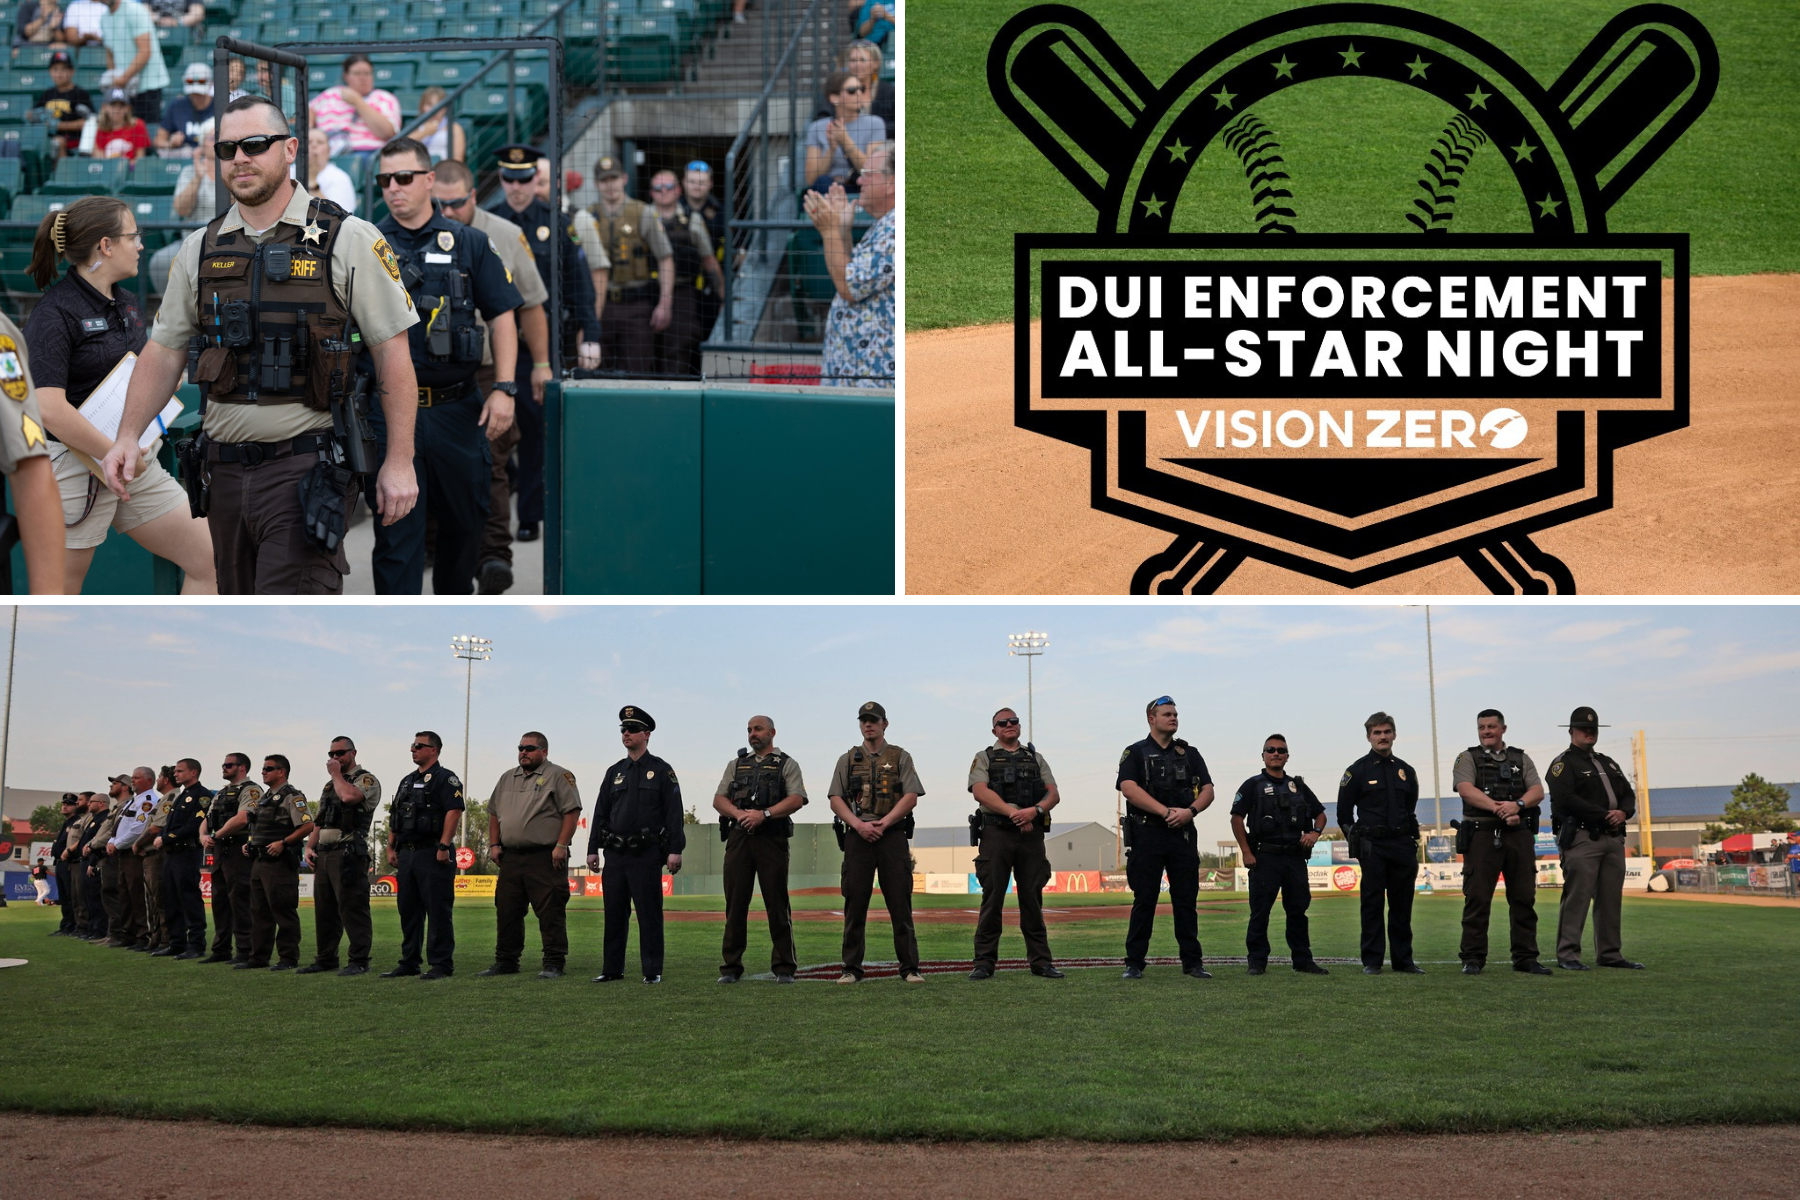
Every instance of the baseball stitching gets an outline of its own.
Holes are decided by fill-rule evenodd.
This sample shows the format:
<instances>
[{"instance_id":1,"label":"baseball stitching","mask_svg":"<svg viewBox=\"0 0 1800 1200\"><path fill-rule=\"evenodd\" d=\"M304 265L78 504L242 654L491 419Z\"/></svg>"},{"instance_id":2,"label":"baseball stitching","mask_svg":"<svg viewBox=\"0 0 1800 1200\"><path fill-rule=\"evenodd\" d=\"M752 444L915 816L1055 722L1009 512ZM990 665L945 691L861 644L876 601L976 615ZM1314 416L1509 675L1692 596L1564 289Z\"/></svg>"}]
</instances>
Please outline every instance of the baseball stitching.
<instances>
[{"instance_id":1,"label":"baseball stitching","mask_svg":"<svg viewBox=\"0 0 1800 1200\"><path fill-rule=\"evenodd\" d=\"M1460 112L1442 130L1423 169L1430 178L1421 178L1418 182L1427 199L1414 198L1413 205L1417 212L1407 212L1407 219L1424 232L1446 232L1463 175L1473 155L1488 140L1481 129Z\"/></svg>"},{"instance_id":2,"label":"baseball stitching","mask_svg":"<svg viewBox=\"0 0 1800 1200\"><path fill-rule=\"evenodd\" d=\"M1281 201L1292 202L1292 192L1279 184L1291 183L1289 175L1274 167L1286 164L1278 152L1280 147L1271 130L1251 112L1247 112L1220 135L1225 145L1236 153L1242 163L1252 192L1252 207L1262 206L1254 215L1261 233L1296 233L1295 226L1289 222L1297 216L1292 208L1279 206Z\"/></svg>"}]
</instances>

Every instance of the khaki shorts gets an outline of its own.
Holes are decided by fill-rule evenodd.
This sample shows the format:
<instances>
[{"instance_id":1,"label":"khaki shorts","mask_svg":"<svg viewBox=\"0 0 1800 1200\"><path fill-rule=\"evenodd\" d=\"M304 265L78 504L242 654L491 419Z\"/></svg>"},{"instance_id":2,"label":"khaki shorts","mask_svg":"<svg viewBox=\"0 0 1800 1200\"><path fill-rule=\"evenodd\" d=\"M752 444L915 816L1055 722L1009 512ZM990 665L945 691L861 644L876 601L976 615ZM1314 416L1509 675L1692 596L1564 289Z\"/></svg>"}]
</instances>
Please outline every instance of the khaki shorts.
<instances>
[{"instance_id":1,"label":"khaki shorts","mask_svg":"<svg viewBox=\"0 0 1800 1200\"><path fill-rule=\"evenodd\" d=\"M124 534L188 503L184 488L154 458L160 447L160 438L148 451L148 470L129 485L131 501L122 501L85 467L79 458L63 446L56 445L52 461L64 509L66 549L75 550L97 548L105 539L109 527ZM89 481L93 482L91 509Z\"/></svg>"}]
</instances>

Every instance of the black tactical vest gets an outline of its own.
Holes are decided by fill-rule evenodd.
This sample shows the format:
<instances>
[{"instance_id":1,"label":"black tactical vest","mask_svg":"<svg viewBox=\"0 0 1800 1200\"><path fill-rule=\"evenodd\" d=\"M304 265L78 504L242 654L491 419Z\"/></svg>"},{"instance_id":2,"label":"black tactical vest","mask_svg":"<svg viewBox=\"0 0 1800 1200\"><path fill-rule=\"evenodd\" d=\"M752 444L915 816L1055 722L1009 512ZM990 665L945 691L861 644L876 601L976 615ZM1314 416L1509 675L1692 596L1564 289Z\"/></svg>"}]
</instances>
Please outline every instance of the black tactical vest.
<instances>
[{"instance_id":1,"label":"black tactical vest","mask_svg":"<svg viewBox=\"0 0 1800 1200\"><path fill-rule=\"evenodd\" d=\"M671 246L676 288L689 287L704 290L709 280L702 266L703 258L693 244L689 222L698 218L679 210L672 216L665 218L659 217Z\"/></svg>"},{"instance_id":2,"label":"black tactical vest","mask_svg":"<svg viewBox=\"0 0 1800 1200\"><path fill-rule=\"evenodd\" d=\"M440 763L424 774L416 771L402 780L392 802L390 815L396 843L429 843L435 845L441 841L446 810L440 800L438 790L429 786L436 773L443 769ZM429 785L422 788L411 786L416 779Z\"/></svg>"},{"instance_id":3,"label":"black tactical vest","mask_svg":"<svg viewBox=\"0 0 1800 1200\"><path fill-rule=\"evenodd\" d=\"M423 230L424 239L409 251L392 242L402 277L419 317L419 325L409 332L416 371L423 369L420 384L430 387L452 382L472 372L481 363L485 341L484 328L478 323L473 281L476 239L467 236L471 228L459 226L454 230Z\"/></svg>"},{"instance_id":4,"label":"black tactical vest","mask_svg":"<svg viewBox=\"0 0 1800 1200\"><path fill-rule=\"evenodd\" d=\"M1048 788L1042 778L1034 746L1027 744L1012 752L994 748L988 749L988 786L1014 807L1021 808L1033 806L1047 794Z\"/></svg>"},{"instance_id":5,"label":"black tactical vest","mask_svg":"<svg viewBox=\"0 0 1800 1200\"><path fill-rule=\"evenodd\" d=\"M338 795L333 781L328 778L321 791L321 798L316 823L321 829L340 829L347 840L364 838L372 825L376 805L367 801L353 806L344 804ZM371 774L358 766L351 781Z\"/></svg>"},{"instance_id":6,"label":"black tactical vest","mask_svg":"<svg viewBox=\"0 0 1800 1200\"><path fill-rule=\"evenodd\" d=\"M225 783L215 792L207 814L208 829L215 833L239 811L240 803L238 798L243 789L254 785L255 781L247 779L233 783Z\"/></svg>"},{"instance_id":7,"label":"black tactical vest","mask_svg":"<svg viewBox=\"0 0 1800 1200\"><path fill-rule=\"evenodd\" d=\"M890 744L878 755L871 758L860 744L852 750L848 781L848 791L844 798L859 817L884 817L895 807L902 795L900 774L901 750Z\"/></svg>"},{"instance_id":8,"label":"black tactical vest","mask_svg":"<svg viewBox=\"0 0 1800 1200\"><path fill-rule=\"evenodd\" d=\"M1260 850L1264 844L1297 844L1313 823L1308 816L1301 777L1291 776L1281 779L1273 779L1265 774L1258 777L1250 804L1246 827L1254 849Z\"/></svg>"},{"instance_id":9,"label":"black tactical vest","mask_svg":"<svg viewBox=\"0 0 1800 1200\"><path fill-rule=\"evenodd\" d=\"M1510 746L1506 747L1502 759L1495 759L1479 745L1468 748L1475 769L1475 787L1494 801L1516 803L1528 789L1524 770L1525 756L1523 750ZM1494 817L1492 812L1477 809L1465 799L1463 806L1463 817L1470 819L1484 819Z\"/></svg>"},{"instance_id":10,"label":"black tactical vest","mask_svg":"<svg viewBox=\"0 0 1800 1200\"><path fill-rule=\"evenodd\" d=\"M1144 753L1146 789L1152 797L1165 806L1193 807L1195 799L1195 786L1186 755L1189 748L1185 741L1175 738L1167 750ZM1152 739L1148 745L1156 746Z\"/></svg>"},{"instance_id":11,"label":"black tactical vest","mask_svg":"<svg viewBox=\"0 0 1800 1200\"><path fill-rule=\"evenodd\" d=\"M285 784L264 794L251 817L251 845L260 847L290 837L298 828L286 811L284 802L291 797L303 800L304 794L290 784Z\"/></svg>"},{"instance_id":12,"label":"black tactical vest","mask_svg":"<svg viewBox=\"0 0 1800 1200\"><path fill-rule=\"evenodd\" d=\"M729 799L740 808L766 810L787 797L782 771L787 756L780 752L774 752L759 761L747 750L741 750L737 759Z\"/></svg>"}]
</instances>

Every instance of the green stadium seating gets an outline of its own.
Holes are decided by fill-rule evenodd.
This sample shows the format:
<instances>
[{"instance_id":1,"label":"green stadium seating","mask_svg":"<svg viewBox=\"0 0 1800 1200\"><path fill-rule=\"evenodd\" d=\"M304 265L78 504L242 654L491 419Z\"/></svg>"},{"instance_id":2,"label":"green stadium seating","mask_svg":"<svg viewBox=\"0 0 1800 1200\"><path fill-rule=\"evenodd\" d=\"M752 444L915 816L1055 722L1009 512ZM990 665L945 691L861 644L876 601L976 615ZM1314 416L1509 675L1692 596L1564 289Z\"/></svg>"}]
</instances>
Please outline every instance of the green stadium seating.
<instances>
[{"instance_id":1,"label":"green stadium seating","mask_svg":"<svg viewBox=\"0 0 1800 1200\"><path fill-rule=\"evenodd\" d=\"M12 64L15 68L27 68L40 69L46 67L50 56L58 48L47 45L32 44L21 47Z\"/></svg>"},{"instance_id":2,"label":"green stadium seating","mask_svg":"<svg viewBox=\"0 0 1800 1200\"><path fill-rule=\"evenodd\" d=\"M13 198L24 191L24 176L22 159L16 158L0 158L0 212L9 207Z\"/></svg>"},{"instance_id":3,"label":"green stadium seating","mask_svg":"<svg viewBox=\"0 0 1800 1200\"><path fill-rule=\"evenodd\" d=\"M374 40L377 35L377 19L359 14L346 19L319 22L318 40L325 42L361 42ZM331 82L336 82L341 71L341 59L313 59L312 64L315 73L322 65L328 69Z\"/></svg>"},{"instance_id":4,"label":"green stadium seating","mask_svg":"<svg viewBox=\"0 0 1800 1200\"><path fill-rule=\"evenodd\" d=\"M522 4L516 0L467 0L463 12L464 16L470 18L489 18L502 19L512 16L533 14L530 4ZM548 10L548 4L537 15L541 18Z\"/></svg>"},{"instance_id":5,"label":"green stadium seating","mask_svg":"<svg viewBox=\"0 0 1800 1200\"><path fill-rule=\"evenodd\" d=\"M4 72L4 77L0 79L0 91L22 93L40 94L54 84L46 68L21 68L16 66Z\"/></svg>"},{"instance_id":6,"label":"green stadium seating","mask_svg":"<svg viewBox=\"0 0 1800 1200\"><path fill-rule=\"evenodd\" d=\"M609 81L625 84L657 82L675 77L680 51L680 31L678 19L671 14L620 17L616 42L609 39L607 67Z\"/></svg>"},{"instance_id":7,"label":"green stadium seating","mask_svg":"<svg viewBox=\"0 0 1800 1200\"><path fill-rule=\"evenodd\" d=\"M67 207L76 197L33 193L20 196L14 199L8 219L15 222L29 222L32 229L11 229L5 231L4 242L8 245L30 245L36 226L46 214Z\"/></svg>"},{"instance_id":8,"label":"green stadium seating","mask_svg":"<svg viewBox=\"0 0 1800 1200\"><path fill-rule=\"evenodd\" d=\"M50 182L45 185L45 190L56 189L61 194L72 194L68 189L81 189L84 194L108 194L116 192L129 178L131 162L123 158L90 158L66 157L59 161Z\"/></svg>"},{"instance_id":9,"label":"green stadium seating","mask_svg":"<svg viewBox=\"0 0 1800 1200\"><path fill-rule=\"evenodd\" d=\"M0 93L0 124L14 125L23 123L26 115L35 104L35 98L31 93Z\"/></svg>"},{"instance_id":10,"label":"green stadium seating","mask_svg":"<svg viewBox=\"0 0 1800 1200\"><path fill-rule=\"evenodd\" d=\"M140 196L124 197L140 224L175 221L179 219L173 211L173 196ZM144 250L152 253L182 236L181 232L176 230L144 230Z\"/></svg>"},{"instance_id":11,"label":"green stadium seating","mask_svg":"<svg viewBox=\"0 0 1800 1200\"><path fill-rule=\"evenodd\" d=\"M173 68L180 63L183 50L192 42L191 29L181 26L168 27L156 26L155 32L166 67Z\"/></svg>"},{"instance_id":12,"label":"green stadium seating","mask_svg":"<svg viewBox=\"0 0 1800 1200\"><path fill-rule=\"evenodd\" d=\"M386 62L374 64L375 86L393 92L413 88L416 63L409 62Z\"/></svg>"},{"instance_id":13,"label":"green stadium seating","mask_svg":"<svg viewBox=\"0 0 1800 1200\"><path fill-rule=\"evenodd\" d=\"M398 42L439 37L437 20L430 18L409 18L390 18L378 22L378 37L385 42Z\"/></svg>"},{"instance_id":14,"label":"green stadium seating","mask_svg":"<svg viewBox=\"0 0 1800 1200\"><path fill-rule=\"evenodd\" d=\"M153 157L136 162L128 180L119 187L119 193L123 196L159 196L172 195L176 188L183 169L190 165L190 161L176 158L159 158ZM211 164L203 163L203 167L210 170Z\"/></svg>"},{"instance_id":15,"label":"green stadium seating","mask_svg":"<svg viewBox=\"0 0 1800 1200\"><path fill-rule=\"evenodd\" d=\"M276 45L287 43L318 41L319 25L318 21L286 20L262 23L261 36L265 45Z\"/></svg>"},{"instance_id":16,"label":"green stadium seating","mask_svg":"<svg viewBox=\"0 0 1800 1200\"><path fill-rule=\"evenodd\" d=\"M466 82L480 72L488 60L487 55L471 55L460 57L452 61L444 61L434 54L433 61L422 64L417 68L414 79L414 86L420 89L434 85L452 89ZM484 82L490 79L504 79L497 68L483 76Z\"/></svg>"},{"instance_id":17,"label":"green stadium seating","mask_svg":"<svg viewBox=\"0 0 1800 1200\"><path fill-rule=\"evenodd\" d=\"M439 20L461 18L466 12L465 0L412 0L408 7L409 15L416 19L430 18Z\"/></svg>"},{"instance_id":18,"label":"green stadium seating","mask_svg":"<svg viewBox=\"0 0 1800 1200\"><path fill-rule=\"evenodd\" d=\"M0 249L0 284L7 292L35 298L40 293L35 281L26 273L31 256L30 240L23 243L12 243Z\"/></svg>"},{"instance_id":19,"label":"green stadium seating","mask_svg":"<svg viewBox=\"0 0 1800 1200\"><path fill-rule=\"evenodd\" d=\"M323 24L327 22L338 22L358 19L361 15L361 7L348 3L327 2L308 6L306 10L306 16Z\"/></svg>"},{"instance_id":20,"label":"green stadium seating","mask_svg":"<svg viewBox=\"0 0 1800 1200\"><path fill-rule=\"evenodd\" d=\"M24 175L24 190L29 190L39 186L52 168L52 161L49 144L50 132L47 126L36 124L13 126L0 126L0 141L16 141L19 145L19 153Z\"/></svg>"},{"instance_id":21,"label":"green stadium seating","mask_svg":"<svg viewBox=\"0 0 1800 1200\"><path fill-rule=\"evenodd\" d=\"M350 154L340 156L332 160L334 164L346 172L349 176L353 186L360 196L363 185L367 159L362 156Z\"/></svg>"},{"instance_id":22,"label":"green stadium seating","mask_svg":"<svg viewBox=\"0 0 1800 1200\"><path fill-rule=\"evenodd\" d=\"M472 19L464 17L439 21L439 36L471 40L495 38L499 36L499 20L492 18L480 18Z\"/></svg>"}]
</instances>

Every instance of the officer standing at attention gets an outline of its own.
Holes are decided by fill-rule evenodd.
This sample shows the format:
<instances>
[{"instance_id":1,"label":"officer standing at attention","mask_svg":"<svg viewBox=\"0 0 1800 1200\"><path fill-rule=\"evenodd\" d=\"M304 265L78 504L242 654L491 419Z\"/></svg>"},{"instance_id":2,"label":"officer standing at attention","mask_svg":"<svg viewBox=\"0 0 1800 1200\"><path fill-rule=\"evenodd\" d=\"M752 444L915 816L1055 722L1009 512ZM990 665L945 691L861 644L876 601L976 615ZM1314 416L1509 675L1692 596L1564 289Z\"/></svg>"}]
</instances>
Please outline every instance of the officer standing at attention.
<instances>
[{"instance_id":1,"label":"officer standing at attention","mask_svg":"<svg viewBox=\"0 0 1800 1200\"><path fill-rule=\"evenodd\" d=\"M117 815L112 832L105 844L105 852L116 864L122 928L121 936L131 949L144 952L152 950L149 916L150 898L145 885L144 861L135 849L137 841L160 803L160 796L154 789L156 774L146 765L133 770L130 779L130 795Z\"/></svg>"},{"instance_id":2,"label":"officer standing at attention","mask_svg":"<svg viewBox=\"0 0 1800 1200\"><path fill-rule=\"evenodd\" d=\"M1364 729L1372 752L1351 765L1341 778L1337 804L1338 821L1361 868L1361 957L1364 974L1380 974L1384 957L1383 904L1387 906L1387 939L1397 973L1424 974L1413 960L1411 917L1418 864L1417 846L1419 827L1415 812L1419 793L1417 772L1391 752L1396 730L1393 718L1382 711L1368 717Z\"/></svg>"},{"instance_id":3,"label":"officer standing at attention","mask_svg":"<svg viewBox=\"0 0 1800 1200\"><path fill-rule=\"evenodd\" d=\"M72 833L84 815L80 796L72 792L64 792L60 800L61 823L51 849L61 913L59 927L48 936L79 936L80 918L85 915L80 906L79 893L75 882L76 874L71 861L70 853L73 843Z\"/></svg>"},{"instance_id":4,"label":"officer standing at attention","mask_svg":"<svg viewBox=\"0 0 1800 1200\"><path fill-rule=\"evenodd\" d=\"M250 758L241 752L228 753L222 766L224 784L214 795L201 828L200 841L213 858L212 893L214 936L207 963L248 962L251 942L250 860L241 852L248 838L241 832L226 834L221 832L239 813L251 811L261 800L264 788L249 778ZM245 823L240 821L233 829L242 830Z\"/></svg>"},{"instance_id":5,"label":"officer standing at attention","mask_svg":"<svg viewBox=\"0 0 1800 1200\"><path fill-rule=\"evenodd\" d=\"M590 871L601 870L600 848L606 849L602 881L605 911L602 972L592 982L622 980L631 911L634 906L638 916L641 965L645 984L661 983L664 949L661 876L665 865L672 875L679 870L685 842L680 788L671 765L646 750L656 723L651 715L632 705L620 709L621 739L628 756L608 768L596 799L588 843L587 864Z\"/></svg>"},{"instance_id":6,"label":"officer standing at attention","mask_svg":"<svg viewBox=\"0 0 1800 1200\"><path fill-rule=\"evenodd\" d=\"M454 974L454 936L453 923L455 831L465 809L462 782L439 761L443 741L434 731L419 731L409 747L415 769L399 783L390 809L388 854L398 877L398 903L403 939L400 963L380 978L416 976L425 981L446 978ZM420 973L421 951L430 969Z\"/></svg>"},{"instance_id":7,"label":"officer standing at attention","mask_svg":"<svg viewBox=\"0 0 1800 1200\"><path fill-rule=\"evenodd\" d=\"M1330 971L1316 963L1311 952L1307 912L1310 902L1308 862L1312 848L1326 825L1325 810L1303 778L1286 774L1290 751L1285 735L1273 734L1262 740L1263 771L1239 786L1230 809L1232 829L1249 876L1249 919L1246 937L1248 975L1264 975L1271 949L1268 933L1269 919L1279 893L1286 918L1285 934L1295 972L1326 975Z\"/></svg>"},{"instance_id":8,"label":"officer standing at attention","mask_svg":"<svg viewBox=\"0 0 1800 1200\"><path fill-rule=\"evenodd\" d=\"M483 232L439 215L432 200L435 177L426 147L404 136L382 147L376 180L391 214L379 226L399 260L401 279L422 319L410 331L410 351L418 385L414 467L422 480L422 503L405 520L377 530L373 564L378 594L422 593L427 511L438 523L433 572L433 594L473 594L483 525L486 521L492 456L488 441L499 436L513 423L518 339L513 311L523 302L509 272ZM475 379L483 357L483 334L475 319L477 311L489 323L496 380L483 401Z\"/></svg>"},{"instance_id":9,"label":"officer standing at attention","mask_svg":"<svg viewBox=\"0 0 1800 1200\"><path fill-rule=\"evenodd\" d=\"M664 170L653 175L651 187L653 209L671 245L676 275L671 325L655 338L658 344L658 373L667 376L699 377L701 371L700 345L706 333L700 322L704 297L709 290L723 294L723 278L705 222L679 206L680 186L673 171Z\"/></svg>"},{"instance_id":10,"label":"officer standing at attention","mask_svg":"<svg viewBox=\"0 0 1800 1200\"><path fill-rule=\"evenodd\" d=\"M901 981L923 983L911 904L912 874L908 844L913 832L912 813L924 788L909 753L885 740L888 723L883 705L871 700L860 706L857 719L863 736L860 744L839 757L828 790L843 856L841 892L845 900L845 922L842 946L843 969L836 983L855 984L863 978L866 917L874 883L878 877L892 928Z\"/></svg>"},{"instance_id":11,"label":"officer standing at attention","mask_svg":"<svg viewBox=\"0 0 1800 1200\"><path fill-rule=\"evenodd\" d=\"M601 321L595 310L594 284L569 215L552 212L547 200L538 198L536 187L540 154L526 143L502 146L497 153L503 197L489 211L521 227L536 261L541 281L548 287L552 230L564 240L560 260L560 313L547 313L550 338L561 338L565 318L579 324L581 331L576 358L578 367L593 369L601 363ZM518 541L536 539L543 516L543 428L541 403L536 409L527 404L520 409ZM549 370L548 354L542 358L520 358L518 378L523 385L531 371Z\"/></svg>"},{"instance_id":12,"label":"officer standing at attention","mask_svg":"<svg viewBox=\"0 0 1800 1200\"><path fill-rule=\"evenodd\" d=\"M252 940L249 962L235 965L234 969L268 969L280 971L297 969L301 938L299 912L299 847L313 828L311 809L304 794L289 782L290 762L284 755L267 755L261 772L267 791L248 817L249 841L243 851L251 858ZM271 967L271 948L280 955Z\"/></svg>"},{"instance_id":13,"label":"officer standing at attention","mask_svg":"<svg viewBox=\"0 0 1800 1200\"><path fill-rule=\"evenodd\" d=\"M1165 694L1145 707L1150 736L1128 747L1121 756L1116 786L1129 806L1123 831L1128 852L1127 879L1134 896L1127 932L1124 979L1142 979L1163 878L1167 872L1173 924L1184 974L1197 979L1211 979L1203 964L1203 950L1198 935L1197 908L1199 860L1193 820L1214 801L1214 787L1202 755L1176 736L1179 724L1175 701Z\"/></svg>"},{"instance_id":14,"label":"officer standing at attention","mask_svg":"<svg viewBox=\"0 0 1800 1200\"><path fill-rule=\"evenodd\" d=\"M682 209L692 216L700 218L704 223L713 247L713 258L722 267L725 256L726 231L722 209L712 194L712 174L708 162L696 159L688 163L682 178ZM702 294L700 310L700 334L702 341L709 335L722 305L722 286L718 293Z\"/></svg>"},{"instance_id":15,"label":"officer standing at attention","mask_svg":"<svg viewBox=\"0 0 1800 1200\"><path fill-rule=\"evenodd\" d=\"M142 861L146 902L147 938L151 945L151 957L172 957L176 952L171 950L168 923L164 900L164 865L160 838L178 788L173 776L173 767L165 766L158 773L156 778L157 804L133 846L134 853Z\"/></svg>"},{"instance_id":16,"label":"officer standing at attention","mask_svg":"<svg viewBox=\"0 0 1800 1200\"><path fill-rule=\"evenodd\" d=\"M566 912L568 896L568 857L582 806L575 774L547 760L547 736L531 730L520 737L517 748L519 766L500 776L490 796L488 826L489 858L500 865L495 894L497 928L495 962L479 976L517 974L524 947L526 910L537 914L543 950L543 968L537 977L547 979L563 977L568 951Z\"/></svg>"},{"instance_id":17,"label":"officer standing at attention","mask_svg":"<svg viewBox=\"0 0 1800 1200\"><path fill-rule=\"evenodd\" d=\"M322 787L316 825L308 840L304 858L314 872L315 960L298 971L302 975L334 970L343 977L367 973L373 944L369 900L370 853L367 838L382 795L380 781L357 761L355 744L348 736L339 736L331 741L327 759L328 782ZM338 968L338 944L343 934L348 934L348 964Z\"/></svg>"},{"instance_id":18,"label":"officer standing at attention","mask_svg":"<svg viewBox=\"0 0 1800 1200\"><path fill-rule=\"evenodd\" d=\"M1505 721L1499 710L1485 709L1477 715L1478 744L1461 752L1453 765L1453 786L1463 802L1462 820L1457 825L1456 849L1463 857L1463 890L1465 899L1459 955L1464 975L1480 974L1486 963L1492 898L1499 877L1504 872L1511 933L1510 946L1514 971L1545 976L1553 973L1539 963L1535 916L1536 868L1535 842L1544 790L1536 767L1522 749L1504 743Z\"/></svg>"},{"instance_id":19,"label":"officer standing at attention","mask_svg":"<svg viewBox=\"0 0 1800 1200\"><path fill-rule=\"evenodd\" d=\"M321 521L335 513L335 479L326 480L338 453L330 402L331 374L319 369L325 342L344 337L345 322L353 320L372 359L392 454L370 488L383 527L408 515L419 493L411 467L416 388L405 331L418 320L401 286L393 253L374 226L309 193L288 176L299 145L279 107L263 96L245 95L225 106L214 147L235 206L182 242L148 343L136 362L118 435L103 464L107 485L125 499L137 464L139 436L174 393L191 353L203 396L210 527L220 593L338 594L349 566L342 543L320 542L303 514L301 480L317 479L316 511ZM341 518L348 523L355 487L345 484Z\"/></svg>"},{"instance_id":20,"label":"officer standing at attention","mask_svg":"<svg viewBox=\"0 0 1800 1200\"><path fill-rule=\"evenodd\" d=\"M88 817L82 828L75 863L84 876L83 890L89 909L89 942L110 946L124 946L117 937L118 923L116 877L109 889L107 874L112 861L103 853L104 841L103 834L112 822L111 796L117 796L119 785L113 780L108 794L94 793L89 797Z\"/></svg>"},{"instance_id":21,"label":"officer standing at attention","mask_svg":"<svg viewBox=\"0 0 1800 1200\"><path fill-rule=\"evenodd\" d=\"M726 915L719 983L734 983L741 979L752 890L760 884L772 942L771 963L776 983L794 983L797 964L788 887L789 842L793 834L792 815L809 802L799 764L774 745L776 730L771 717L755 714L747 722L747 745L727 766L712 803L719 816L726 849L723 867Z\"/></svg>"},{"instance_id":22,"label":"officer standing at attention","mask_svg":"<svg viewBox=\"0 0 1800 1200\"><path fill-rule=\"evenodd\" d=\"M1596 961L1603 967L1642 970L1644 966L1622 956L1620 923L1625 866L1625 825L1636 812L1635 792L1616 760L1595 750L1600 725L1593 707L1578 707L1572 712L1568 724L1571 746L1554 759L1549 772L1552 819L1561 853L1563 884L1557 947L1558 966L1567 970L1588 970L1580 958L1584 928L1590 903L1594 914Z\"/></svg>"},{"instance_id":23,"label":"officer standing at attention","mask_svg":"<svg viewBox=\"0 0 1800 1200\"><path fill-rule=\"evenodd\" d=\"M632 375L646 375L656 371L652 334L667 331L672 321L675 278L673 251L661 222L656 219L649 205L625 195L626 172L617 159L605 155L597 161L595 180L600 198L593 211L611 267L608 294L601 322L602 352L608 367Z\"/></svg>"},{"instance_id":24,"label":"officer standing at attention","mask_svg":"<svg viewBox=\"0 0 1800 1200\"><path fill-rule=\"evenodd\" d=\"M201 830L214 793L200 784L200 764L193 758L182 758L173 766L174 780L180 788L173 797L157 844L163 856L163 882L165 918L169 933L169 952L180 961L201 959L206 940L205 906L201 884Z\"/></svg>"},{"instance_id":25,"label":"officer standing at attention","mask_svg":"<svg viewBox=\"0 0 1800 1200\"><path fill-rule=\"evenodd\" d=\"M1020 746L1020 721L1014 709L1002 708L994 714L992 725L996 742L975 755L970 770L968 787L981 809L971 819L979 852L974 862L983 897L974 938L974 961L970 980L990 980L996 970L1008 878L1016 879L1020 929L1026 943L1031 973L1048 979L1065 977L1053 964L1042 909L1042 891L1051 876L1044 840L1050 824L1049 814L1061 797L1049 765L1031 744Z\"/></svg>"}]
</instances>

